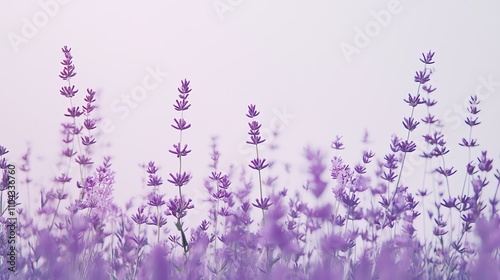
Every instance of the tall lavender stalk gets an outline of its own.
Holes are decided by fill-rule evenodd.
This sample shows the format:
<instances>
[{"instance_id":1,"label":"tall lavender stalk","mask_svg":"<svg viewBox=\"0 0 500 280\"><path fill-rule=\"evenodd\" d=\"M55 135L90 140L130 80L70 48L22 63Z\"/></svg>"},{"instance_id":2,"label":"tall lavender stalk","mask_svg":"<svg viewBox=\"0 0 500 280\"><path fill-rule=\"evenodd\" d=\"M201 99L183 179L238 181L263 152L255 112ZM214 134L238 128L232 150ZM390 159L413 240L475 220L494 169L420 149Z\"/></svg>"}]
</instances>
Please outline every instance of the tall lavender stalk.
<instances>
[{"instance_id":1,"label":"tall lavender stalk","mask_svg":"<svg viewBox=\"0 0 500 280\"><path fill-rule=\"evenodd\" d=\"M83 128L77 128L76 118L80 117L84 112L81 111L79 106L73 106L73 98L78 91L71 83L71 79L76 75L75 68L72 60L71 49L65 46L61 49L65 57L61 64L64 65L63 69L58 76L63 80L67 82L67 86L62 86L59 93L69 99L70 107L66 110L69 112L63 116L71 118L72 122L63 124L65 137L63 141L68 147L62 152L63 156L68 157L68 161L66 171L54 180L62 184L61 189L57 191L58 195L58 200L56 208L53 214L52 222L49 227L49 232L53 227L62 198L65 197L64 192L65 184L70 182L72 178L69 176L69 172L71 165L72 157L76 155L74 138L78 136ZM82 158L83 161L79 162L80 166L80 181L78 182L78 186L83 186L84 182L82 164L88 162ZM77 141L80 153L81 155L81 147L80 142Z\"/></svg>"},{"instance_id":2,"label":"tall lavender stalk","mask_svg":"<svg viewBox=\"0 0 500 280\"><path fill-rule=\"evenodd\" d=\"M471 164L471 148L479 146L477 139L473 139L472 136L473 127L479 125L478 117L476 115L482 110L478 110L478 106L480 102L477 96L475 95L470 97L469 103L469 107L467 108L470 114L466 119L465 122L469 127L468 139L462 137L462 142L458 145L465 147L467 147L468 151L468 169ZM467 172L465 175L464 182L462 190L462 197L464 194L466 184L467 186L467 195L469 195L471 183L470 185L470 179L467 185L469 175Z\"/></svg>"},{"instance_id":3,"label":"tall lavender stalk","mask_svg":"<svg viewBox=\"0 0 500 280\"><path fill-rule=\"evenodd\" d=\"M160 211L161 206L165 205L165 201L163 199L163 195L159 195L159 188L157 188L163 184L162 178L156 174L159 169L156 167L154 162L149 162L147 171L149 180L148 178L147 186L154 187L154 191L148 195L148 205L156 208L156 214L153 214L150 218L151 221L146 222L148 225L152 225L157 227L157 244L160 244L160 239L161 229L167 222L165 218Z\"/></svg>"},{"instance_id":4,"label":"tall lavender stalk","mask_svg":"<svg viewBox=\"0 0 500 280\"><path fill-rule=\"evenodd\" d=\"M262 210L263 222L265 224L265 212L272 204L269 198L264 198L262 186L262 179L261 170L262 170L269 166L269 164L266 164L266 159L259 157L259 152L258 145L266 141L260 137L260 132L261 124L254 120L248 123L250 130L248 133L250 136L250 141L246 141L246 143L255 146L256 154L256 158L252 160L249 166L251 168L258 171L259 185L260 195L260 199L256 199L256 203L252 203L252 205ZM253 119L261 113L256 110L256 105L252 104L248 106L248 112L246 115L248 118Z\"/></svg>"},{"instance_id":5,"label":"tall lavender stalk","mask_svg":"<svg viewBox=\"0 0 500 280\"><path fill-rule=\"evenodd\" d=\"M407 154L416 151L416 145L410 138L411 133L416 129L420 122L416 121L414 117L415 107L426 102L420 97L420 90L422 86L430 80L430 73L428 73L427 65L434 64L433 60L434 52L429 51L427 54L422 54L423 58L419 59L424 65L423 71L416 72L414 80L418 85L416 95L408 94L408 99L403 99L411 108L411 112L409 118L404 118L402 123L407 132L406 139L404 140L394 137L391 145L391 148L394 153L401 152L403 153L398 175L394 172L397 167L397 161L394 157L394 154L387 155L386 160L387 162L385 166L389 169L389 173L385 173L381 178L387 181L387 193L388 203L385 203L385 207L388 212L382 224L383 228L385 226L389 216L394 216L394 209L391 208L394 206L396 196L399 192L398 187L400 188L401 178ZM397 179L394 191L390 199L389 197L390 193L389 186L397 177Z\"/></svg>"},{"instance_id":6,"label":"tall lavender stalk","mask_svg":"<svg viewBox=\"0 0 500 280\"><path fill-rule=\"evenodd\" d=\"M181 113L180 119L173 118L175 123L171 126L179 132L179 141L177 144L173 144L174 149L168 151L175 155L179 160L179 171L174 174L169 174L171 178L168 181L178 187L179 195L179 200L170 200L170 214L177 218L176 227L181 234L182 242L182 246L184 250L184 253L188 253L189 247L183 228L182 219L185 215L185 211L190 208L193 208L190 205L191 200L187 201L187 202L183 200L181 187L187 184L191 178L191 173L183 172L182 165L182 157L185 157L192 150L189 150L187 145L182 143L183 131L191 127L191 125L186 122L184 118L184 111L188 110L190 106L189 101L187 100L192 89L189 88L190 81L185 80L181 82L181 87L177 89L180 93L173 108Z\"/></svg>"}]
</instances>

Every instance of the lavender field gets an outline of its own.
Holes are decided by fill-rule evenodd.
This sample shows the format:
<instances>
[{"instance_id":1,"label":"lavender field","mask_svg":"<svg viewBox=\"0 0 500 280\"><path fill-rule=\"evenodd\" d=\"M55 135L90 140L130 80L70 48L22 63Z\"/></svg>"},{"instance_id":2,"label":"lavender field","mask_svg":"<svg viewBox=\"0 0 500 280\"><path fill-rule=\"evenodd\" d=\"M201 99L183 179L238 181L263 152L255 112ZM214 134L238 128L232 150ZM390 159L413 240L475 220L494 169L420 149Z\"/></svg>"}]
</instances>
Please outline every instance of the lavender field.
<instances>
[{"instance_id":1,"label":"lavender field","mask_svg":"<svg viewBox=\"0 0 500 280\"><path fill-rule=\"evenodd\" d=\"M341 7L347 11L365 11L361 20L346 31L336 31L334 43L312 28L327 28L314 18L326 19L330 13L293 3L286 8L255 2L217 0L204 9L192 3L176 4L167 12L161 4L139 8L129 3L118 9L113 21L103 20L111 10L95 11L95 23L88 16L83 34L79 23L90 6L75 1L40 1L37 7L1 3L7 44L1 45L2 57L11 64L2 67L0 157L0 279L500 279L500 139L498 101L499 55L492 49L500 43L487 19L495 16L486 6L459 6L451 21L463 16L483 32L447 27L443 22L421 24L428 29L429 39L397 33L398 27L410 26L418 8L408 2L388 1L364 10L356 3ZM327 22L351 22L349 16L330 11L339 17ZM485 45L475 53L456 53L450 46L466 51L479 45ZM476 39L474 44L455 45L463 36ZM156 31L169 21L165 40ZM260 16L264 23L254 28L251 15ZM438 5L433 12L443 17L445 9ZM134 18L118 12L135 10ZM23 9L28 15L12 21ZM323 3L326 10L340 7ZM438 37L447 29L448 40ZM159 19L164 11L170 19ZM130 26L151 27L153 31ZM280 20L295 27L288 29Z\"/></svg>"},{"instance_id":2,"label":"lavender field","mask_svg":"<svg viewBox=\"0 0 500 280\"><path fill-rule=\"evenodd\" d=\"M411 112L401 121L407 133L401 137L394 135L390 142L390 152L379 156L371 150L363 150L358 161L352 165L343 160L342 151L345 147L339 135L330 144L336 155L328 161L319 149L305 148L309 177L302 190L293 192L275 183L276 179L287 174L263 175L277 162L267 159L258 149L267 143L260 133L259 112L255 104L248 105L248 144L255 148L255 158L237 174L233 169L220 171L217 138L213 138L210 152L211 172L205 176L204 184L206 215L198 226L188 228L183 221L188 219L195 202L181 192L190 186L191 172L181 164L190 151L185 134L191 126L188 116L192 89L188 80L182 80L172 109L179 113L170 126L180 137L169 151L178 163L178 171L171 173L164 179L154 161L143 166L149 192L136 206L131 202L121 209L113 201L116 181L111 158L106 156L99 163L93 155L98 138L95 132L99 122L93 113L96 107L96 91L87 88L82 106L75 106L78 90L71 80L77 75L70 47L63 46L63 68L59 75L64 83L59 93L70 101L65 115L69 121L62 123L62 145L61 160L67 170L54 179L55 186L41 192L35 218L26 212L23 204L17 202L21 193L15 187L21 182L27 185L31 184L29 150L23 157L19 167L9 161L7 147L0 146L2 177L2 218L2 278L45 279L226 279L378 279L448 279L453 278L494 279L500 275L500 221L497 192L500 185L500 171L493 168L493 160L484 149L476 159L471 156L479 145L472 132L474 127L479 125L480 101L477 96L470 96L469 116L463 121L469 128L468 137L463 137L460 144L470 160L461 166L467 171L460 196L451 195L450 180L460 166L446 165L446 156L449 152L440 121L431 111L437 102L428 66L434 64L434 52L421 53L422 70L417 70L413 79L418 85L417 93L410 93L404 101ZM420 156L425 158L425 171L421 186L407 186L402 179L406 156L417 151L412 137L418 126L426 126L425 150ZM424 237L418 236L414 223L419 218L423 220ZM178 188L178 195L165 197L165 187ZM482 190L488 187L495 188L494 197L485 197ZM310 193L319 200L305 201L302 193ZM79 196L70 197L68 188L78 188ZM415 111L421 108L427 114L417 120ZM255 198L250 195L252 188L258 188L260 195ZM11 238L7 232L15 228L16 238ZM78 172L70 174L72 164L78 166ZM317 203L322 196L329 196L326 203ZM252 218L251 212L260 212L257 219ZM361 196L368 197L368 201L362 203ZM252 171L259 176L247 176ZM432 236L424 232L432 229Z\"/></svg>"}]
</instances>

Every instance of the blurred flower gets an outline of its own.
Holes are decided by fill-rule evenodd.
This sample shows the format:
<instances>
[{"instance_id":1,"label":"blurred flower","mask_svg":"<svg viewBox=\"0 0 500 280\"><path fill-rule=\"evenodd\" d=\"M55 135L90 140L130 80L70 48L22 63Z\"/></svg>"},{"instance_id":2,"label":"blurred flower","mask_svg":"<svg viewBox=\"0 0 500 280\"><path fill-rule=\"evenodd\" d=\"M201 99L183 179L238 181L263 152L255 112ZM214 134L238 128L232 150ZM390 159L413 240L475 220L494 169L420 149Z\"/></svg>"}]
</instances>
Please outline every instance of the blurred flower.
<instances>
[{"instance_id":1,"label":"blurred flower","mask_svg":"<svg viewBox=\"0 0 500 280\"><path fill-rule=\"evenodd\" d=\"M270 199L268 198L262 198L260 199L256 199L256 204L254 203L251 204L257 208L264 210L268 210L268 208L274 203L270 203Z\"/></svg>"}]
</instances>

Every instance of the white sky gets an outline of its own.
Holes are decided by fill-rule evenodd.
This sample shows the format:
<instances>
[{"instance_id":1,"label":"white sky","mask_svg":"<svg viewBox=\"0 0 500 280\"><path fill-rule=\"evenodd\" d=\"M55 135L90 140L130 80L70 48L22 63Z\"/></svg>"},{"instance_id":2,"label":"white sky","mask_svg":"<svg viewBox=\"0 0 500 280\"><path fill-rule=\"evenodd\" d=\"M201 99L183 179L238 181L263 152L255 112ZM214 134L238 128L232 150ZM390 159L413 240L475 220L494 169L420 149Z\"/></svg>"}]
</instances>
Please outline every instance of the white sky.
<instances>
[{"instance_id":1,"label":"white sky","mask_svg":"<svg viewBox=\"0 0 500 280\"><path fill-rule=\"evenodd\" d=\"M278 142L282 150L277 156L284 162L291 162L295 177L280 182L293 190L304 182L302 152L307 143L321 148L330 155L329 144L336 134L343 135L347 148L343 154L353 164L359 161L362 147L360 140L366 128L371 133L372 147L379 157L388 151L388 142L392 132L403 136L402 118L411 112L402 99L418 88L413 81L414 72L421 69L420 54L431 49L436 52L432 86L439 88L433 95L439 102L434 112L450 126L445 131L450 150L449 159L460 172L455 178L456 189L461 188L467 152L456 143L469 132L455 111L481 83L481 78L494 81L491 91L480 89L486 99L480 104L482 124L473 131L483 148L487 148L498 164L500 151L499 112L500 96L500 18L498 14L500 4L496 1L464 1L449 3L430 1L246 1L230 0L208 1L4 1L0 2L0 117L2 124L0 143L10 149L9 158L17 160L30 142L33 149L35 189L50 185L61 143L58 131L69 101L59 94L59 88L66 84L58 78L63 55L59 49L65 45L71 46L78 75L72 80L80 91L75 98L82 102L86 87L97 89L101 116L111 121L114 129L97 140L112 145L100 155L112 155L117 174L116 195L120 202L140 192L142 171L136 165L152 160L156 161L164 178L176 169L177 161L168 151L179 137L170 126L173 118L178 116L172 107L181 79L190 79L193 90L190 99L192 106L184 116L193 126L183 136L193 151L185 160L185 168L193 172L194 179L184 190L192 197L202 197L205 191L201 183L208 173L210 136L219 135L223 167L234 161L243 163L251 156L240 145L247 137L246 105L257 104L263 128L270 128L277 113L284 110L293 116L283 130ZM158 69L169 76L159 78L159 83L125 115L121 98L132 94L133 88L142 84L149 74L148 69ZM342 43L354 45L357 29L373 31L369 41L347 60L340 47ZM375 21L382 9L392 16L381 25ZM165 191L169 197L176 193L172 186L166 184ZM414 135L418 137L426 130L421 126ZM425 110L422 106L416 113L421 118Z\"/></svg>"}]
</instances>

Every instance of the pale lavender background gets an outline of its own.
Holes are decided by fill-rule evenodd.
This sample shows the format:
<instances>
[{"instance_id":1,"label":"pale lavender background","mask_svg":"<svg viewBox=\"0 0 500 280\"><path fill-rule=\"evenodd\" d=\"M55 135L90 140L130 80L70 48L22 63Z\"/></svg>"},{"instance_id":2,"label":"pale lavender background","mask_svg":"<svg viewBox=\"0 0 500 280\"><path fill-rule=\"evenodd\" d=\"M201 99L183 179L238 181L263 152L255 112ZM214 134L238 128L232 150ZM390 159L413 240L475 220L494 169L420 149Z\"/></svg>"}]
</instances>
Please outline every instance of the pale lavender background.
<instances>
[{"instance_id":1,"label":"pale lavender background","mask_svg":"<svg viewBox=\"0 0 500 280\"><path fill-rule=\"evenodd\" d=\"M181 78L192 80L191 108L184 117L193 125L183 137L194 151L186 158L184 167L193 172L194 179L184 190L203 209L199 201L206 194L201 181L208 173L210 136L220 135L221 166L225 168L232 162L245 163L252 155L240 147L247 137L246 105L257 103L263 128L269 129L276 115L273 111L285 110L294 116L283 129L278 142L282 150L277 155L285 162L290 162L295 175L279 183L293 190L304 184L302 149L307 143L321 148L331 156L329 144L336 134L343 135L347 148L343 154L354 165L359 159L362 147L360 140L366 127L371 134L372 147L380 156L387 151L391 133L405 134L401 121L411 110L402 100L417 88L413 80L414 71L421 69L420 53L431 49L435 51L436 68L432 84L439 89L433 94L439 102L434 112L450 126L444 131L451 151L446 159L461 170L453 179L454 190L458 192L462 185L467 152L456 143L469 132L454 108L461 105L480 83L481 76L500 83L499 5L497 1L440 3L433 1L266 1L75 1L0 1L0 94L1 144L10 148L9 158L17 160L31 142L33 150L33 177L38 179L32 187L32 199L42 186L52 186L51 179L58 173L54 165L60 150L59 125L69 101L59 94L59 87L66 84L58 78L63 45L71 46L78 75L72 80L80 90L75 100L81 102L86 88L91 87L100 92L98 100L101 115L114 123L115 129L99 138L100 143L112 143L108 150L100 155L112 155L117 174L116 197L120 204L132 196L142 193L138 163L154 160L162 167L161 174L165 179L168 173L176 170L178 162L168 151L179 137L170 126L173 117L178 117L172 106ZM499 162L500 85L496 85L480 105L482 125L473 130L482 147L490 150L490 156ZM112 104L127 94L148 75L147 68L157 68L170 74L124 118ZM357 28L363 29L375 21L372 13L387 9L394 4L397 11L361 51L347 59L339 48L342 42L353 44ZM36 15L40 21L46 13L40 3L56 3L47 22L17 46L11 43L12 36L23 36L22 29ZM418 170L405 173L412 178L421 178L420 164L414 164ZM213 4L225 5L231 9L219 15ZM171 198L177 191L167 184L163 191ZM418 138L426 130L421 126L413 135ZM417 117L423 117L422 107L417 109ZM264 148L262 155L271 155Z\"/></svg>"}]
</instances>

